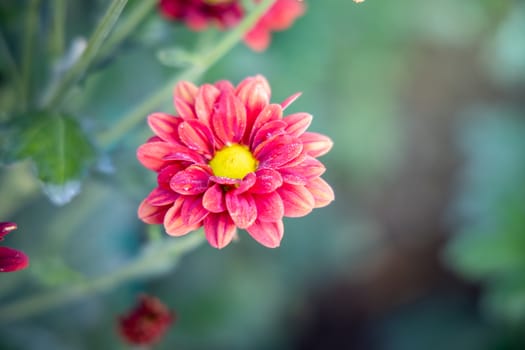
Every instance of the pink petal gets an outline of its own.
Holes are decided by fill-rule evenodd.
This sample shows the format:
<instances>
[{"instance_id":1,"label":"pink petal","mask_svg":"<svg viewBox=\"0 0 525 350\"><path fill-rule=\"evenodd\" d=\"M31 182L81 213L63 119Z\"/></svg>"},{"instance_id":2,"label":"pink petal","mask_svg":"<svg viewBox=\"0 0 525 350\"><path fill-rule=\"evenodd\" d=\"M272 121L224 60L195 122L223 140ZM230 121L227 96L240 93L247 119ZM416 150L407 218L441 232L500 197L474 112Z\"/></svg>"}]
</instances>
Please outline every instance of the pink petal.
<instances>
[{"instance_id":1,"label":"pink petal","mask_svg":"<svg viewBox=\"0 0 525 350\"><path fill-rule=\"evenodd\" d=\"M22 252L11 248L5 247L0 247L0 272L12 272L20 270L25 268L29 266L29 258Z\"/></svg>"},{"instance_id":2,"label":"pink petal","mask_svg":"<svg viewBox=\"0 0 525 350\"><path fill-rule=\"evenodd\" d=\"M300 139L303 143L304 150L312 157L317 157L321 156L325 154L332 148L333 144L332 140L328 137L324 135L316 133L310 132L306 132L300 136Z\"/></svg>"},{"instance_id":3,"label":"pink petal","mask_svg":"<svg viewBox=\"0 0 525 350\"><path fill-rule=\"evenodd\" d=\"M181 148L171 144L161 141L155 141L153 142L148 142L140 146L137 150L137 157L141 164L147 168L156 171L165 166L167 162L164 158L168 155L172 154L176 149Z\"/></svg>"},{"instance_id":4,"label":"pink petal","mask_svg":"<svg viewBox=\"0 0 525 350\"><path fill-rule=\"evenodd\" d=\"M239 98L246 108L248 117L253 121L264 107L269 104L271 93L271 89L269 84L265 77L261 75L257 75L257 76L244 79L237 87L235 93L238 98Z\"/></svg>"},{"instance_id":5,"label":"pink petal","mask_svg":"<svg viewBox=\"0 0 525 350\"><path fill-rule=\"evenodd\" d=\"M180 140L178 136L178 132L177 130L180 123L181 119L171 115L163 113L155 113L148 116L148 124L155 134L159 136L162 140L176 144L180 144Z\"/></svg>"},{"instance_id":6,"label":"pink petal","mask_svg":"<svg viewBox=\"0 0 525 350\"><path fill-rule=\"evenodd\" d=\"M192 225L200 223L210 212L204 208L202 204L202 196L185 196L181 209L181 216L185 225Z\"/></svg>"},{"instance_id":7,"label":"pink petal","mask_svg":"<svg viewBox=\"0 0 525 350\"><path fill-rule=\"evenodd\" d=\"M278 188L283 184L283 180L279 172L269 168L264 168L256 171L256 181L250 190L250 192L255 193L268 193L274 191Z\"/></svg>"},{"instance_id":8,"label":"pink petal","mask_svg":"<svg viewBox=\"0 0 525 350\"><path fill-rule=\"evenodd\" d=\"M262 111L258 114L254 123L254 128L257 129L261 127L267 123L274 120L281 120L282 118L282 109L280 105L278 104L269 104L264 107Z\"/></svg>"},{"instance_id":9,"label":"pink petal","mask_svg":"<svg viewBox=\"0 0 525 350\"><path fill-rule=\"evenodd\" d=\"M191 165L183 171L179 172L173 176L170 182L170 188L174 191L180 194L185 195L196 195L205 192L209 186L210 171L202 166Z\"/></svg>"},{"instance_id":10,"label":"pink petal","mask_svg":"<svg viewBox=\"0 0 525 350\"><path fill-rule=\"evenodd\" d=\"M267 80L261 75L257 75L257 76L244 79L237 87L235 93L245 107L247 120L246 127L246 131L244 142L247 143L250 136L254 121L265 106L266 106L270 103L271 90Z\"/></svg>"},{"instance_id":11,"label":"pink petal","mask_svg":"<svg viewBox=\"0 0 525 350\"><path fill-rule=\"evenodd\" d=\"M163 224L164 217L167 211L171 206L152 206L148 201L146 197L140 204L137 212L139 219L148 224Z\"/></svg>"},{"instance_id":12,"label":"pink petal","mask_svg":"<svg viewBox=\"0 0 525 350\"><path fill-rule=\"evenodd\" d=\"M171 180L172 177L180 171L184 170L185 168L184 166L179 163L175 163L177 164L171 164L165 167L160 170L157 177L157 181L159 185L160 186L164 188L169 189L169 184Z\"/></svg>"},{"instance_id":13,"label":"pink petal","mask_svg":"<svg viewBox=\"0 0 525 350\"><path fill-rule=\"evenodd\" d=\"M237 227L243 229L253 224L257 217L257 210L255 202L251 194L245 193L237 195L232 191L226 192L226 206L231 218Z\"/></svg>"},{"instance_id":14,"label":"pink petal","mask_svg":"<svg viewBox=\"0 0 525 350\"><path fill-rule=\"evenodd\" d=\"M244 37L244 43L254 51L259 52L265 51L268 47L271 41L271 36L269 31L265 28L254 28L248 32Z\"/></svg>"},{"instance_id":15,"label":"pink petal","mask_svg":"<svg viewBox=\"0 0 525 350\"><path fill-rule=\"evenodd\" d=\"M180 195L168 189L165 189L161 187L157 187L152 191L150 193L146 198L146 200L150 205L158 207L160 206L171 205Z\"/></svg>"},{"instance_id":16,"label":"pink petal","mask_svg":"<svg viewBox=\"0 0 525 350\"><path fill-rule=\"evenodd\" d=\"M195 102L195 111L198 119L202 121L205 125L210 126L210 121L212 114L214 110L214 106L220 94L220 90L214 86L210 84L203 84L199 89Z\"/></svg>"},{"instance_id":17,"label":"pink petal","mask_svg":"<svg viewBox=\"0 0 525 350\"><path fill-rule=\"evenodd\" d=\"M255 158L259 160L259 166L275 168L287 163L301 154L303 147L302 143L297 139L287 135L278 135L262 143L255 149L254 154Z\"/></svg>"},{"instance_id":18,"label":"pink petal","mask_svg":"<svg viewBox=\"0 0 525 350\"><path fill-rule=\"evenodd\" d=\"M308 183L308 179L305 177L301 175L294 172L283 172L282 169L280 170L283 180L283 182L288 184L297 185L305 185Z\"/></svg>"},{"instance_id":19,"label":"pink petal","mask_svg":"<svg viewBox=\"0 0 525 350\"><path fill-rule=\"evenodd\" d=\"M220 214L216 214L210 213L204 220L204 229L206 237L211 246L216 248L221 249L228 245L230 243L236 232L236 227L232 220L227 213Z\"/></svg>"},{"instance_id":20,"label":"pink petal","mask_svg":"<svg viewBox=\"0 0 525 350\"><path fill-rule=\"evenodd\" d=\"M176 202L166 213L164 220L164 226L167 234L174 236L181 236L186 234L196 229L203 224L186 225L181 215L181 205Z\"/></svg>"},{"instance_id":21,"label":"pink petal","mask_svg":"<svg viewBox=\"0 0 525 350\"><path fill-rule=\"evenodd\" d=\"M286 163L281 166L281 170L283 168L288 168L298 166L305 162L308 157L310 157L311 156L307 155L303 147L303 151L300 155Z\"/></svg>"},{"instance_id":22,"label":"pink petal","mask_svg":"<svg viewBox=\"0 0 525 350\"><path fill-rule=\"evenodd\" d=\"M254 129L255 133L253 138L251 138L251 149L255 149L262 143L275 136L285 134L284 130L287 124L281 120L274 120L264 125L258 129Z\"/></svg>"},{"instance_id":23,"label":"pink petal","mask_svg":"<svg viewBox=\"0 0 525 350\"><path fill-rule=\"evenodd\" d=\"M8 234L13 231L17 229L17 224L13 222L1 222L0 225L0 241Z\"/></svg>"},{"instance_id":24,"label":"pink petal","mask_svg":"<svg viewBox=\"0 0 525 350\"><path fill-rule=\"evenodd\" d=\"M295 0L279 0L274 3L263 17L266 22L265 25L269 28L273 30L278 31L284 30L290 27L296 19L304 14L305 10L305 3Z\"/></svg>"},{"instance_id":25,"label":"pink petal","mask_svg":"<svg viewBox=\"0 0 525 350\"><path fill-rule=\"evenodd\" d=\"M246 112L244 106L238 98L231 93L226 92L222 94L218 101L218 106L212 117L212 124L216 137L222 142L221 146L225 144L238 143L242 138L244 134L246 126Z\"/></svg>"},{"instance_id":26,"label":"pink petal","mask_svg":"<svg viewBox=\"0 0 525 350\"><path fill-rule=\"evenodd\" d=\"M281 197L275 192L269 192L271 193L254 195L254 199L256 204L257 210L257 220L268 222L275 222L281 220L284 214L284 206Z\"/></svg>"},{"instance_id":27,"label":"pink petal","mask_svg":"<svg viewBox=\"0 0 525 350\"><path fill-rule=\"evenodd\" d=\"M221 92L234 92L235 88L231 82L227 80L222 80L215 82L213 85L218 88Z\"/></svg>"},{"instance_id":28,"label":"pink petal","mask_svg":"<svg viewBox=\"0 0 525 350\"><path fill-rule=\"evenodd\" d=\"M324 173L326 169L322 163L313 157L307 156L304 161L297 165L290 167L284 167L279 169L279 171L283 177L283 181L291 184L302 185L306 185L309 181L311 179L318 177Z\"/></svg>"},{"instance_id":29,"label":"pink petal","mask_svg":"<svg viewBox=\"0 0 525 350\"><path fill-rule=\"evenodd\" d=\"M148 141L145 142L149 143L149 142L164 141L161 138L155 135L156 136L153 136L146 140Z\"/></svg>"},{"instance_id":30,"label":"pink petal","mask_svg":"<svg viewBox=\"0 0 525 350\"><path fill-rule=\"evenodd\" d=\"M307 190L311 192L314 198L315 202L315 208L318 208L326 206L330 203L335 199L335 195L330 185L325 181L321 178L316 178L312 180L305 186Z\"/></svg>"},{"instance_id":31,"label":"pink petal","mask_svg":"<svg viewBox=\"0 0 525 350\"><path fill-rule=\"evenodd\" d=\"M249 234L258 242L264 246L270 248L275 248L279 246L284 233L284 229L282 221L280 220L276 222L264 222L257 220L255 223L246 229Z\"/></svg>"},{"instance_id":32,"label":"pink petal","mask_svg":"<svg viewBox=\"0 0 525 350\"><path fill-rule=\"evenodd\" d=\"M195 98L198 92L198 87L193 84L193 83L186 81L182 81L178 83L177 83L175 87L174 93L174 97L182 100L186 102L192 106L195 102Z\"/></svg>"},{"instance_id":33,"label":"pink petal","mask_svg":"<svg viewBox=\"0 0 525 350\"><path fill-rule=\"evenodd\" d=\"M305 113L296 113L287 116L283 119L287 124L285 130L290 136L298 137L304 133L310 125L313 118L311 114Z\"/></svg>"},{"instance_id":34,"label":"pink petal","mask_svg":"<svg viewBox=\"0 0 525 350\"><path fill-rule=\"evenodd\" d=\"M209 211L213 213L218 213L222 212L226 210L225 197L221 185L215 184L206 190L203 196L202 203L203 207Z\"/></svg>"},{"instance_id":35,"label":"pink petal","mask_svg":"<svg viewBox=\"0 0 525 350\"><path fill-rule=\"evenodd\" d=\"M276 191L280 195L284 205L284 216L289 217L301 217L306 215L310 213L315 205L315 200L313 196L308 189L303 186L291 185L285 183Z\"/></svg>"},{"instance_id":36,"label":"pink petal","mask_svg":"<svg viewBox=\"0 0 525 350\"><path fill-rule=\"evenodd\" d=\"M284 110L289 106L302 95L301 91L290 96L284 100L281 104L282 109Z\"/></svg>"},{"instance_id":37,"label":"pink petal","mask_svg":"<svg viewBox=\"0 0 525 350\"><path fill-rule=\"evenodd\" d=\"M191 149L200 153L211 157L213 153L214 149L214 139L211 132L207 126L202 122L198 120L188 120L181 123L178 128L178 132L181 140L185 144Z\"/></svg>"},{"instance_id":38,"label":"pink petal","mask_svg":"<svg viewBox=\"0 0 525 350\"><path fill-rule=\"evenodd\" d=\"M176 97L175 97L174 101L175 105L175 108L181 118L185 120L190 120L197 119L192 105L180 98Z\"/></svg>"},{"instance_id":39,"label":"pink petal","mask_svg":"<svg viewBox=\"0 0 525 350\"><path fill-rule=\"evenodd\" d=\"M252 172L253 173L248 173L241 181L235 191L238 195L245 192L252 188L256 181L256 174Z\"/></svg>"},{"instance_id":40,"label":"pink petal","mask_svg":"<svg viewBox=\"0 0 525 350\"><path fill-rule=\"evenodd\" d=\"M162 158L165 161L183 161L193 163L205 163L205 158L198 152L190 149L186 146L181 146L171 145L171 151L167 155Z\"/></svg>"},{"instance_id":41,"label":"pink petal","mask_svg":"<svg viewBox=\"0 0 525 350\"><path fill-rule=\"evenodd\" d=\"M254 122L250 138L250 142L254 148L259 143L263 141L268 137L266 136L259 140L257 144L253 144L253 140L259 132L261 128L265 127L269 122L280 120L282 119L282 109L280 105L274 104L270 104L265 107L259 114ZM274 125L284 125L279 123L274 123Z\"/></svg>"}]
</instances>

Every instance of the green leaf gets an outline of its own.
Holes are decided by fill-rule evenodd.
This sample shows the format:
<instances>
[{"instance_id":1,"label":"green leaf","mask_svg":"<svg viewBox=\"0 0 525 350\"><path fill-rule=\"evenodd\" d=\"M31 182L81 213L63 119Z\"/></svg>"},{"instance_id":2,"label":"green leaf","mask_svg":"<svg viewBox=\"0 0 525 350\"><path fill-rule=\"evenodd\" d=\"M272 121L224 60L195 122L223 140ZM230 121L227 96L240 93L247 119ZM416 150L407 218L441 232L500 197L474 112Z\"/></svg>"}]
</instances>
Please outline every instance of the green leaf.
<instances>
[{"instance_id":1,"label":"green leaf","mask_svg":"<svg viewBox=\"0 0 525 350\"><path fill-rule=\"evenodd\" d=\"M451 240L447 248L445 256L450 264L466 276L474 279L491 278L509 273L514 273L518 271L525 272L525 217L523 213L523 204L520 199L507 196L505 203L500 203L500 209L492 213L495 219L493 227L485 227L481 228L471 227L461 232Z\"/></svg>"},{"instance_id":2,"label":"green leaf","mask_svg":"<svg viewBox=\"0 0 525 350\"><path fill-rule=\"evenodd\" d=\"M15 118L7 141L2 144L7 160L15 161L29 158L34 162L39 179L43 182L45 192L55 204L65 204L77 193L80 187L80 179L94 159L95 153L92 145L76 120L68 116L57 114L50 114L46 112L38 112L19 118Z\"/></svg>"},{"instance_id":3,"label":"green leaf","mask_svg":"<svg viewBox=\"0 0 525 350\"><path fill-rule=\"evenodd\" d=\"M503 273L518 271L525 271L525 238L524 231L506 230L504 229L500 231L488 232L463 232L450 242L445 257L452 266L466 276L473 279L491 278Z\"/></svg>"}]
</instances>

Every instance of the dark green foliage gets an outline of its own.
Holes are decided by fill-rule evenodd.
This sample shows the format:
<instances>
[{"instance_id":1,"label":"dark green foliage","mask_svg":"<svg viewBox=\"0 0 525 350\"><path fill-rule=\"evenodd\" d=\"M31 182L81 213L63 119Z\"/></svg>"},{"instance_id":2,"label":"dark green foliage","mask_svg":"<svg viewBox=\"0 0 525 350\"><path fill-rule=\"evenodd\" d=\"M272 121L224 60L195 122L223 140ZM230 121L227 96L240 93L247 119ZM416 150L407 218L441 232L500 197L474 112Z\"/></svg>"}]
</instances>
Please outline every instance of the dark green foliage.
<instances>
[{"instance_id":1,"label":"dark green foliage","mask_svg":"<svg viewBox=\"0 0 525 350\"><path fill-rule=\"evenodd\" d=\"M10 162L31 159L34 163L38 177L43 183L61 186L71 181L77 181L84 176L89 165L93 162L95 155L94 149L88 138L77 121L71 117L56 113L44 112L35 112L13 119L8 127L7 136L3 143L4 151L4 159Z\"/></svg>"}]
</instances>

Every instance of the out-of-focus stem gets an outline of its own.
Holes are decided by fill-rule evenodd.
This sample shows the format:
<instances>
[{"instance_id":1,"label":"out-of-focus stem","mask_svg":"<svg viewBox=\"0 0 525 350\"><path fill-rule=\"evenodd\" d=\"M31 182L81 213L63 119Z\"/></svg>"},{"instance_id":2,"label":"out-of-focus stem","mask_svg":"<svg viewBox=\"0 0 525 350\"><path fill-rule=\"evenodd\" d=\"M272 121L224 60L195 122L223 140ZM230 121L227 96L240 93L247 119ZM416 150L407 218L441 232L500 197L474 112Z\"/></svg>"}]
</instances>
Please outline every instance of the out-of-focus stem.
<instances>
[{"instance_id":1,"label":"out-of-focus stem","mask_svg":"<svg viewBox=\"0 0 525 350\"><path fill-rule=\"evenodd\" d=\"M132 8L129 11L122 19L120 23L116 27L114 32L103 45L99 56L103 59L107 55L118 45L132 33L143 21L153 8L158 2L158 0L140 0L140 2Z\"/></svg>"},{"instance_id":2,"label":"out-of-focus stem","mask_svg":"<svg viewBox=\"0 0 525 350\"><path fill-rule=\"evenodd\" d=\"M53 0L53 16L52 29L50 37L50 50L52 54L55 59L59 57L64 53L65 43L65 33L66 11L66 0Z\"/></svg>"},{"instance_id":3,"label":"out-of-focus stem","mask_svg":"<svg viewBox=\"0 0 525 350\"><path fill-rule=\"evenodd\" d=\"M241 40L245 34L269 8L276 0L263 0L241 21L237 27L230 31L210 50L202 54L203 56L195 60L192 65L176 75L160 88L154 92L144 101L127 114L120 118L118 122L107 131L99 135L97 139L99 145L103 148L107 149L112 147L139 124L145 120L147 114L152 112L158 106L171 97L175 84L182 80L195 80L227 53Z\"/></svg>"},{"instance_id":4,"label":"out-of-focus stem","mask_svg":"<svg viewBox=\"0 0 525 350\"><path fill-rule=\"evenodd\" d=\"M67 303L75 301L87 296L110 290L126 282L152 276L174 266L180 258L200 245L204 240L204 234L195 232L185 237L158 242L152 246L148 246L146 250L135 260L109 274L93 279L73 282L64 288L56 290L49 290L37 295L21 299L10 304L0 307L0 323L11 322L29 317Z\"/></svg>"},{"instance_id":5,"label":"out-of-focus stem","mask_svg":"<svg viewBox=\"0 0 525 350\"><path fill-rule=\"evenodd\" d=\"M64 75L60 80L53 92L44 104L48 109L57 109L63 101L66 96L69 92L71 88L80 78L88 68L95 58L101 47L104 41L114 27L128 0L113 0L104 16L97 27L89 40L86 48L79 59L75 63Z\"/></svg>"},{"instance_id":6,"label":"out-of-focus stem","mask_svg":"<svg viewBox=\"0 0 525 350\"><path fill-rule=\"evenodd\" d=\"M22 55L21 72L22 81L21 92L21 104L25 110L28 106L31 97L31 70L33 54L34 41L38 20L38 13L40 0L31 0L28 8L23 43Z\"/></svg>"}]
</instances>

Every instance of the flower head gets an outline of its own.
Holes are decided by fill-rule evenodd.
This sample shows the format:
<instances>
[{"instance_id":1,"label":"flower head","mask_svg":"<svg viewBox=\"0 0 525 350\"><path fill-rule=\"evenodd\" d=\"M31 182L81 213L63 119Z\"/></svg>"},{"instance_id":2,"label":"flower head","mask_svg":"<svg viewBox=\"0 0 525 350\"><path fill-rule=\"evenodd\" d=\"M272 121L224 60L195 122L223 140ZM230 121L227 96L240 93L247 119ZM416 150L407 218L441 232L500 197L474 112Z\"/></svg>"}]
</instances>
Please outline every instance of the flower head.
<instances>
[{"instance_id":1,"label":"flower head","mask_svg":"<svg viewBox=\"0 0 525 350\"><path fill-rule=\"evenodd\" d=\"M171 20L182 21L191 29L197 31L205 29L210 23L222 29L231 27L237 24L244 14L238 0L161 0L159 4L159 8L161 12L167 19Z\"/></svg>"},{"instance_id":2,"label":"flower head","mask_svg":"<svg viewBox=\"0 0 525 350\"><path fill-rule=\"evenodd\" d=\"M118 325L119 332L124 340L131 344L138 345L151 345L159 341L172 323L174 322L175 316L158 298L146 295L141 295L136 306L126 315L120 317Z\"/></svg>"},{"instance_id":3,"label":"flower head","mask_svg":"<svg viewBox=\"0 0 525 350\"><path fill-rule=\"evenodd\" d=\"M207 28L209 24L214 25L221 29L225 29L237 25L244 16L246 11L242 6L242 2L238 0L160 0L159 7L161 12L167 20L181 21L185 23L190 29L198 31ZM244 40L247 46L256 51L263 51L269 46L271 39L271 32L284 30L290 27L296 19L304 13L305 9L304 3L297 0L276 0L266 13L262 16L252 29L245 35ZM260 2L260 0L253 0L254 4Z\"/></svg>"},{"instance_id":4,"label":"flower head","mask_svg":"<svg viewBox=\"0 0 525 350\"><path fill-rule=\"evenodd\" d=\"M270 86L265 78L259 75L244 80L236 87L226 80L198 87L189 82L181 82L176 86L174 100L178 116L156 112L148 117L149 125L156 135L137 149L137 157L145 167L158 173L158 185L143 201L138 210L138 217L148 224L163 224L168 235L181 236L203 226L208 241L213 247L222 248L230 243L238 228L244 229L261 244L268 247L278 247L283 235L283 217L300 217L306 215L316 208L328 205L335 198L332 189L321 177L326 168L316 158L328 152L332 146L332 141L324 135L306 131L313 117L307 113L299 113L283 116L283 110L300 95L293 95L280 104L270 103Z\"/></svg>"},{"instance_id":5,"label":"flower head","mask_svg":"<svg viewBox=\"0 0 525 350\"><path fill-rule=\"evenodd\" d=\"M5 247L0 247L0 272L12 272L20 270L28 267L29 263L29 258L22 252L11 248ZM0 241L2 241L7 234L17 229L17 224L10 222L0 222Z\"/></svg>"}]
</instances>

